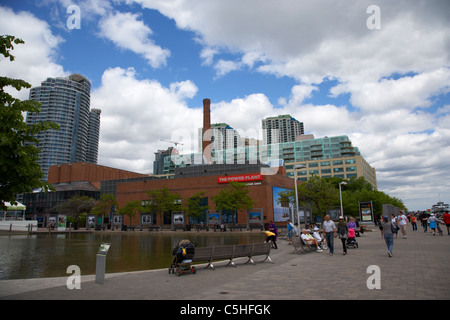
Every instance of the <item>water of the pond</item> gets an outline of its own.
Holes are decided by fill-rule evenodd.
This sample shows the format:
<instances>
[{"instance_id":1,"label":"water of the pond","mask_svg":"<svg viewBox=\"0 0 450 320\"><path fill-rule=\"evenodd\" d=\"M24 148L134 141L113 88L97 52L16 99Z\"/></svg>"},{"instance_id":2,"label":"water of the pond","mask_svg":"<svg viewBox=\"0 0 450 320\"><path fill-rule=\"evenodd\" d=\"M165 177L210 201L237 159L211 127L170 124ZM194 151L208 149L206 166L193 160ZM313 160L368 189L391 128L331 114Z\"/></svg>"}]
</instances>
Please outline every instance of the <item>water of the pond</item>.
<instances>
[{"instance_id":1,"label":"water of the pond","mask_svg":"<svg viewBox=\"0 0 450 320\"><path fill-rule=\"evenodd\" d=\"M69 276L66 268L71 265L76 265L80 267L81 275L95 274L97 252L101 243L112 243L106 259L106 273L123 272L156 269L169 267L173 257L172 250L180 240L187 239L196 243L198 247L218 245L244 244L251 243L260 243L264 241L264 234L260 232L228 233L217 232L201 233L188 232L184 233L178 232L120 232L114 233L103 233L41 234L29 236L23 235L0 236L0 280Z\"/></svg>"}]
</instances>

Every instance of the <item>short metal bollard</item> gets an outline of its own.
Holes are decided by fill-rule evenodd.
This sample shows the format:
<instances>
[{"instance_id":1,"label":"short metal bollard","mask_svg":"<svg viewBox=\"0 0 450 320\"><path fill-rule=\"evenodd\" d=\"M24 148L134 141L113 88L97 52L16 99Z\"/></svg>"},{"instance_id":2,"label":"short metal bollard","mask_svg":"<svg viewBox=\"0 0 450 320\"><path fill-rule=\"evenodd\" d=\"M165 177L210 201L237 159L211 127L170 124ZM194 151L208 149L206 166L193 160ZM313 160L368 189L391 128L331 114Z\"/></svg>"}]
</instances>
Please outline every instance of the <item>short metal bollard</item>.
<instances>
[{"instance_id":1,"label":"short metal bollard","mask_svg":"<svg viewBox=\"0 0 450 320\"><path fill-rule=\"evenodd\" d=\"M111 244L109 243L102 243L99 248L96 258L96 273L95 282L100 284L104 284L105 277L106 259L107 254L109 250Z\"/></svg>"}]
</instances>

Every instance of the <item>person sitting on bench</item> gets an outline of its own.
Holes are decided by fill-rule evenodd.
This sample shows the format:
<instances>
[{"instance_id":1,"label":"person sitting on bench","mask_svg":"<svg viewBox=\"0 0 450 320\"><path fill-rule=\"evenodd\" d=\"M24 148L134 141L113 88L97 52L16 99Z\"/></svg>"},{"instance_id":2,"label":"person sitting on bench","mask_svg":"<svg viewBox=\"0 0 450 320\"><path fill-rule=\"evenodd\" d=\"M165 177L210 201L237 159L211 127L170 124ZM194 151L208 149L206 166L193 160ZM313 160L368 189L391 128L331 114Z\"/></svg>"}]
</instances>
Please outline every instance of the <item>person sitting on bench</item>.
<instances>
[{"instance_id":1,"label":"person sitting on bench","mask_svg":"<svg viewBox=\"0 0 450 320\"><path fill-rule=\"evenodd\" d=\"M326 244L324 243L327 241L320 236L319 229L316 225L314 228L313 236L317 241L319 243L319 247L323 250Z\"/></svg>"},{"instance_id":2,"label":"person sitting on bench","mask_svg":"<svg viewBox=\"0 0 450 320\"><path fill-rule=\"evenodd\" d=\"M309 231L305 230L307 229L302 229L302 233L301 238L304 243L308 245L315 245L316 247L316 252L322 252L322 250L320 249L318 241L309 234Z\"/></svg>"}]
</instances>

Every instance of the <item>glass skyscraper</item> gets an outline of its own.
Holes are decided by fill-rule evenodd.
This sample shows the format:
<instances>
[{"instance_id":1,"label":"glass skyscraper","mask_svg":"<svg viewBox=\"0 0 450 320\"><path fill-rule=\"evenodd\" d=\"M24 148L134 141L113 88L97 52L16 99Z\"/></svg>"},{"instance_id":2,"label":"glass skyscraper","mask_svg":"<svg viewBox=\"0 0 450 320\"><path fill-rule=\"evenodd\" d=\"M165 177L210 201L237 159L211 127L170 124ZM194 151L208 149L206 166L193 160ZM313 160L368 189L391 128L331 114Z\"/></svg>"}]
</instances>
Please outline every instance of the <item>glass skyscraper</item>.
<instances>
[{"instance_id":1,"label":"glass skyscraper","mask_svg":"<svg viewBox=\"0 0 450 320\"><path fill-rule=\"evenodd\" d=\"M49 130L38 134L40 152L38 161L44 176L44 180L47 180L49 166L66 163L84 162L97 163L101 111L97 109L90 110L90 94L91 84L89 80L80 74L73 74L67 77L49 78L42 82L41 86L30 88L30 99L41 103L41 113L27 113L26 123L30 125L44 121L51 121L60 125L59 130Z\"/></svg>"},{"instance_id":2,"label":"glass skyscraper","mask_svg":"<svg viewBox=\"0 0 450 320\"><path fill-rule=\"evenodd\" d=\"M246 164L267 163L275 161L282 160L286 169L287 176L294 178L294 171L297 164L305 165L305 168L297 170L297 180L304 181L314 175L322 177L336 177L347 179L363 177L377 189L376 171L361 155L359 149L353 146L348 136L338 136L318 138L309 138L313 135L304 135L304 139L291 142L277 143L268 145L257 143L248 146L216 151L212 158L212 164ZM202 163L202 153L192 153L194 154L168 156L164 158L164 168L163 173L169 175L175 173L175 168L190 166Z\"/></svg>"}]
</instances>

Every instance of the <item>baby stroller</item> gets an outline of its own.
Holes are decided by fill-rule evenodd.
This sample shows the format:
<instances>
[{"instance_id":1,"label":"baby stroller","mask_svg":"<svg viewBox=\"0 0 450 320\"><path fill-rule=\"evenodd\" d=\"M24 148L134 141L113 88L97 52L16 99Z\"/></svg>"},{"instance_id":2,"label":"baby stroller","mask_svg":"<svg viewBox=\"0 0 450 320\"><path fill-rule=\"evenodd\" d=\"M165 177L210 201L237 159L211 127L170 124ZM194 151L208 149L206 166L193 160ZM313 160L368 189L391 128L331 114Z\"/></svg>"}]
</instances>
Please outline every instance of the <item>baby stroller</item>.
<instances>
[{"instance_id":1,"label":"baby stroller","mask_svg":"<svg viewBox=\"0 0 450 320\"><path fill-rule=\"evenodd\" d=\"M195 248L196 244L191 242L188 240L181 240L178 244L173 250L172 253L174 257L171 264L169 268L169 274L174 273L178 276L180 276L186 271L190 270L191 273L194 274L196 273L196 268L192 264L192 259L195 252Z\"/></svg>"},{"instance_id":2,"label":"baby stroller","mask_svg":"<svg viewBox=\"0 0 450 320\"><path fill-rule=\"evenodd\" d=\"M358 244L355 238L355 229L351 228L349 228L348 231L348 237L347 244L347 248L353 247L354 248L358 248Z\"/></svg>"}]
</instances>

